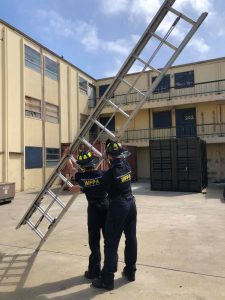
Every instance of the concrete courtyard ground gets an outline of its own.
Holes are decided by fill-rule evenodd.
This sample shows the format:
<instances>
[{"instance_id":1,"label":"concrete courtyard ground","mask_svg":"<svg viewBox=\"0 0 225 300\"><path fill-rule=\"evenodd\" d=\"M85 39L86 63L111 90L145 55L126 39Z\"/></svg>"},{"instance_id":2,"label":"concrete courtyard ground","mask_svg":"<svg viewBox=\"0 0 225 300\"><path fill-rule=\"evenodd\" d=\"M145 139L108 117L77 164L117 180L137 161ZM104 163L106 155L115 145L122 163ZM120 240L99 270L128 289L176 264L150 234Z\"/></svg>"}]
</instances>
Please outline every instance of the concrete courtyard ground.
<instances>
[{"instance_id":1,"label":"concrete courtyard ground","mask_svg":"<svg viewBox=\"0 0 225 300\"><path fill-rule=\"evenodd\" d=\"M74 203L38 253L34 251L39 242L39 238L32 232L28 226L22 226L19 230L14 229L27 209L33 201L35 195L34 191L18 193L11 204L0 205L0 300L43 300L108 299L171 299L200 300L204 299L215 300L225 299L225 204L222 200L222 186L209 186L206 194L196 193L154 192L150 191L148 183L141 182L133 184L133 188L138 209L138 247L137 280L128 284L121 274L124 265L123 260L124 238L122 238L119 249L119 266L115 282L115 290L108 292L94 289L83 276L87 266L89 251L87 242L86 209L87 204L84 195L80 195Z\"/></svg>"}]
</instances>

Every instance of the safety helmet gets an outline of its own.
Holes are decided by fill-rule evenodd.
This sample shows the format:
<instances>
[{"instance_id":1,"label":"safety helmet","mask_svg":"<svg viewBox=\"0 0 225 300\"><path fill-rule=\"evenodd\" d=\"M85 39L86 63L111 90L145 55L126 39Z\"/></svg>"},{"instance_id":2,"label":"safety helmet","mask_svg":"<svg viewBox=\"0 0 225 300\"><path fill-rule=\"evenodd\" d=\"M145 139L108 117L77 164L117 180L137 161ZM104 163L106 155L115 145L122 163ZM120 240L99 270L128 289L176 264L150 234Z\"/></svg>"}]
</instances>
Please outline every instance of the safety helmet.
<instances>
[{"instance_id":1,"label":"safety helmet","mask_svg":"<svg viewBox=\"0 0 225 300\"><path fill-rule=\"evenodd\" d=\"M115 157L119 157L124 151L124 150L121 144L113 141L109 139L106 142L106 154L109 154Z\"/></svg>"},{"instance_id":2,"label":"safety helmet","mask_svg":"<svg viewBox=\"0 0 225 300\"><path fill-rule=\"evenodd\" d=\"M78 155L77 159L77 163L81 166L85 168L94 167L98 164L99 160L99 158L95 156L94 157L90 151L81 151Z\"/></svg>"}]
</instances>

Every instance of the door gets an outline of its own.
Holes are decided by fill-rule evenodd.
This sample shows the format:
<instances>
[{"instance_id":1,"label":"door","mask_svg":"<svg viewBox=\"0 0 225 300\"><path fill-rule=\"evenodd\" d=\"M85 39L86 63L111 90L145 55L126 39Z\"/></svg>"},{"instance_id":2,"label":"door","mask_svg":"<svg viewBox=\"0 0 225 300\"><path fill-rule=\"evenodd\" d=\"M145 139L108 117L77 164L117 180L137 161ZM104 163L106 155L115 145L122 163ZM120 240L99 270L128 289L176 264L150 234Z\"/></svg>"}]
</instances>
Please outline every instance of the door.
<instances>
[{"instance_id":1,"label":"door","mask_svg":"<svg viewBox=\"0 0 225 300\"><path fill-rule=\"evenodd\" d=\"M196 123L196 108L188 108L186 109L176 109L176 136L177 138L188 137L195 137L197 136Z\"/></svg>"}]
</instances>

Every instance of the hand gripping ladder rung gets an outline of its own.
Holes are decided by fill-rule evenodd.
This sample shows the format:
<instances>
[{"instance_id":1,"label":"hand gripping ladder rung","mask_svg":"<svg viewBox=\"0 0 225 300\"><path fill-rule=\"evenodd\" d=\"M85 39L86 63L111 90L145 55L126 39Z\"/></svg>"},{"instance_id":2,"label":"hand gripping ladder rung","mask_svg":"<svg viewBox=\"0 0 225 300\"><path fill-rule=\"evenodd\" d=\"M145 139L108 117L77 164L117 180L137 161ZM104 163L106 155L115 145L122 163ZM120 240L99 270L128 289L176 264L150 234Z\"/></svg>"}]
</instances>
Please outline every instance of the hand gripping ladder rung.
<instances>
[{"instance_id":1,"label":"hand gripping ladder rung","mask_svg":"<svg viewBox=\"0 0 225 300\"><path fill-rule=\"evenodd\" d=\"M81 129L76 135L70 147L70 155L64 156L50 176L45 184L17 226L17 230L21 225L28 224L42 239L42 240L37 249L39 249L66 212L73 202L78 193L73 195L66 205L52 192L51 188L56 179L60 178L59 174L64 168L69 158L71 158L74 153L79 150L80 145L84 144L91 149L102 159L103 155L88 141L84 137L88 137L90 129L93 125L93 120L98 120L105 106L110 104L127 118L124 125L116 135L115 140L120 140L122 137L129 124L141 108L145 101L149 99L150 95L161 81L163 77L201 24L207 15L207 13L203 13L196 22L190 21L192 20L172 9L172 7L176 0L165 0L139 40L112 81L112 82L101 98L98 102L93 112L89 117ZM172 56L163 68L160 68L161 73L157 77L149 89L144 93L142 92L135 86L137 81L140 77L131 84L126 80L126 76L138 57L140 57L145 47L153 36L168 13L171 12L178 16L163 40L160 40L160 44L151 57L151 58L144 63L144 67L140 74L141 77L144 71L144 70L152 64L152 60L163 43L169 45L167 39L167 38L180 18L182 18L192 24L193 26L191 30L180 45L174 52ZM55 223L50 227L44 236L32 222L30 218L37 208L35 207L45 200L46 194L49 195L63 208ZM123 111L120 107L123 103L121 98L121 104L113 104L112 98L122 81L129 86L128 94L133 88L140 96L140 100L129 115ZM72 161L76 163L75 159Z\"/></svg>"},{"instance_id":2,"label":"hand gripping ladder rung","mask_svg":"<svg viewBox=\"0 0 225 300\"><path fill-rule=\"evenodd\" d=\"M88 142L85 138L81 137L79 139L81 142L82 143L84 144L94 152L100 157L102 157L102 153L96 149L96 148L92 146L92 144Z\"/></svg>"},{"instance_id":3,"label":"hand gripping ladder rung","mask_svg":"<svg viewBox=\"0 0 225 300\"><path fill-rule=\"evenodd\" d=\"M73 185L62 173L58 173L58 177L70 188L74 186ZM76 159L75 161L74 157L71 157L71 160L75 163L76 163Z\"/></svg>"}]
</instances>

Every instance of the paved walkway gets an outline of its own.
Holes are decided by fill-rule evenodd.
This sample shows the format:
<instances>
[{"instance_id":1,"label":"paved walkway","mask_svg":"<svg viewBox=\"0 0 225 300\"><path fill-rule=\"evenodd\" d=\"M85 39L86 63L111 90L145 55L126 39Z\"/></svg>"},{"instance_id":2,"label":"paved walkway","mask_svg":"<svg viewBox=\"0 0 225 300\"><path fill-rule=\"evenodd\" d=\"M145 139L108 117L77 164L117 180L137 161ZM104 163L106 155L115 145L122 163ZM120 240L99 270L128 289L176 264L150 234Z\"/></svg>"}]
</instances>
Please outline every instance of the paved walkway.
<instances>
[{"instance_id":1,"label":"paved walkway","mask_svg":"<svg viewBox=\"0 0 225 300\"><path fill-rule=\"evenodd\" d=\"M134 183L133 189L136 196L138 211L138 262L137 280L133 283L127 283L125 279L120 276L124 265L123 261L124 237L121 241L119 251L119 269L116 274L115 289L110 292L100 291L90 287L90 282L84 278L83 274L87 267L89 251L87 243L86 210L87 205L84 195L80 195L38 253L34 251L39 241L38 237L26 226L22 226L18 231L14 229L34 198L36 192L17 193L16 197L12 203L0 206L0 300L34 300L117 299L133 299L137 300L146 299L163 299L170 300L183 299L188 300L197 299L221 300L225 299L225 203L221 200L222 186L212 186L207 190L207 194L199 194L150 191L148 183Z\"/></svg>"}]
</instances>

